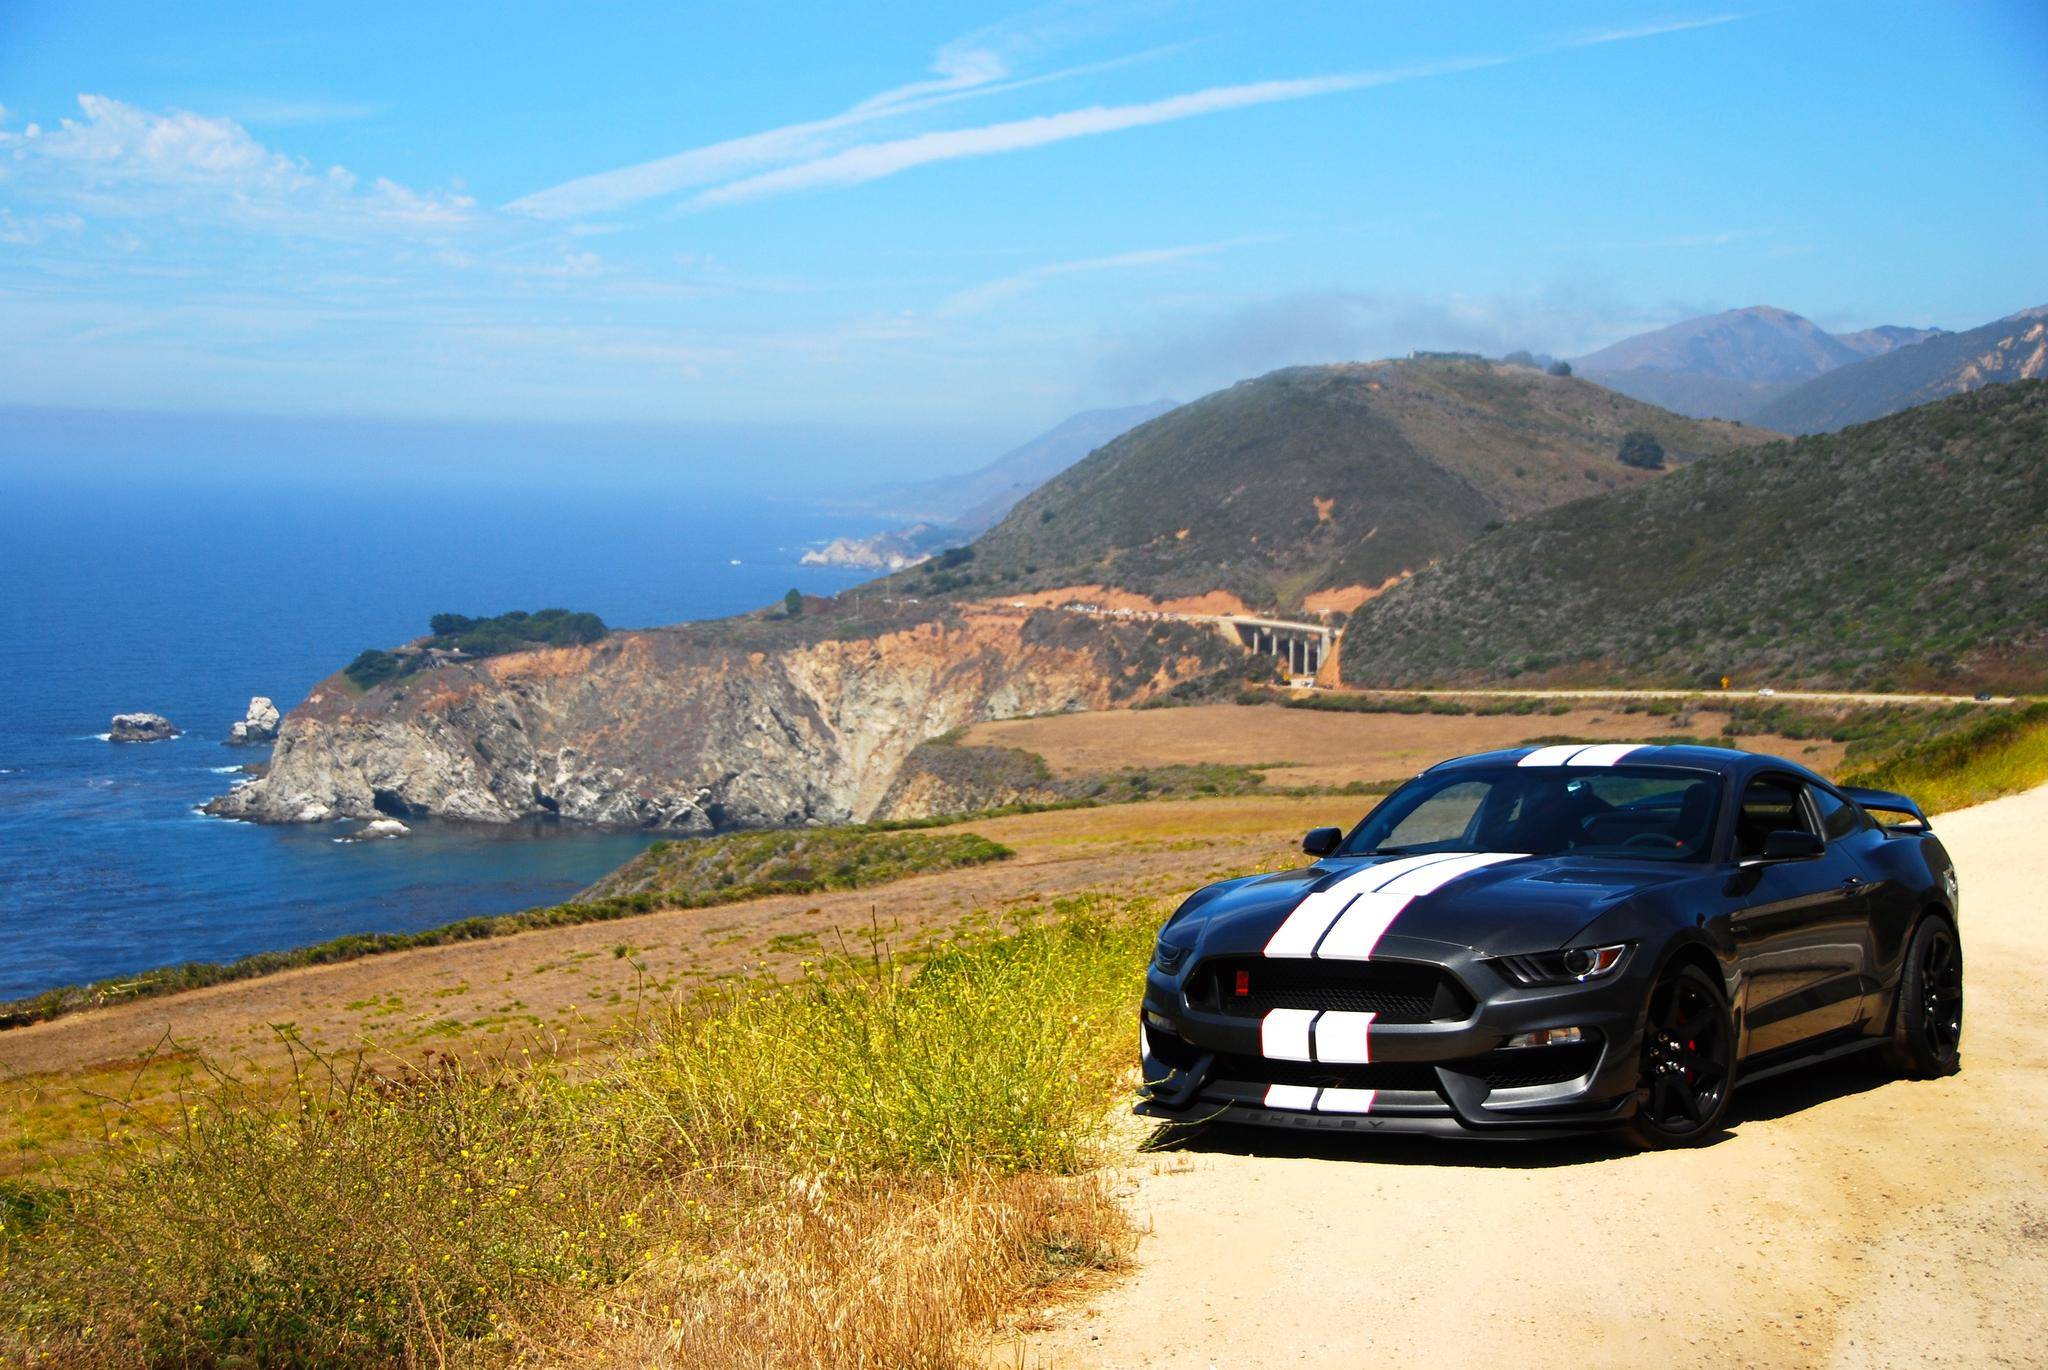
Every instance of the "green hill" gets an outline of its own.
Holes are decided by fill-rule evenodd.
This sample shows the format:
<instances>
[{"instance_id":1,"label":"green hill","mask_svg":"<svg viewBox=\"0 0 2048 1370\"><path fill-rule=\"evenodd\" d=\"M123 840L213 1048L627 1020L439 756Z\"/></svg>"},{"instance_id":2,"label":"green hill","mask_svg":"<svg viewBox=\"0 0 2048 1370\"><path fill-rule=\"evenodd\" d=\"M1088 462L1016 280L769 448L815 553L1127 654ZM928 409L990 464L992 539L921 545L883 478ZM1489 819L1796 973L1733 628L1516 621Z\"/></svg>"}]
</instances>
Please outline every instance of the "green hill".
<instances>
[{"instance_id":1,"label":"green hill","mask_svg":"<svg viewBox=\"0 0 2048 1370\"><path fill-rule=\"evenodd\" d=\"M1749 418L1756 424L1785 433L1829 432L1990 384L2048 376L2048 307L2043 305L1965 332L1941 335L1823 374L1757 408Z\"/></svg>"},{"instance_id":2,"label":"green hill","mask_svg":"<svg viewBox=\"0 0 2048 1370\"><path fill-rule=\"evenodd\" d=\"M1724 455L1647 485L1551 510L1488 534L1463 552L1366 606L1347 627L1341 667L1347 684L1382 685L1491 680L1712 684L1725 672L1744 684L1891 686L2040 686L2048 668L2048 382L2026 381L1979 390L1845 431Z\"/></svg>"},{"instance_id":3,"label":"green hill","mask_svg":"<svg viewBox=\"0 0 2048 1370\"><path fill-rule=\"evenodd\" d=\"M1162 597L1228 590L1256 608L1296 609L1312 591L1378 586L1456 551L1491 525L1591 493L1630 487L1658 477L1617 459L1623 437L1635 429L1652 433L1672 466L1765 437L1735 426L1685 419L1585 382L1524 367L1473 360L1434 359L1288 369L1231 387L1143 424L1047 482L970 548L893 579L902 592L973 597L1093 584Z\"/></svg>"}]
</instances>

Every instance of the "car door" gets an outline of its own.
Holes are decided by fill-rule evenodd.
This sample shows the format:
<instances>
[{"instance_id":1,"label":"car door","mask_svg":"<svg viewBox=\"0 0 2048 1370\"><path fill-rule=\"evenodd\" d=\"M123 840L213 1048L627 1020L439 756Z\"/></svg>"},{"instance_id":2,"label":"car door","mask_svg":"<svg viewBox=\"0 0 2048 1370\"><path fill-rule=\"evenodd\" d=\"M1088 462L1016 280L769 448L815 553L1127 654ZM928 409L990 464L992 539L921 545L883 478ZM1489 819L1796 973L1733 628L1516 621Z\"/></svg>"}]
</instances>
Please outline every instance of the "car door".
<instances>
[{"instance_id":1,"label":"car door","mask_svg":"<svg viewBox=\"0 0 2048 1370\"><path fill-rule=\"evenodd\" d=\"M1820 857L1739 868L1732 884L1737 907L1730 920L1744 982L1745 1055L1758 1055L1856 1024L1861 1015L1868 943L1867 878L1848 841L1829 842ZM1805 781L1787 773L1766 773L1749 782L1737 813L1736 859L1760 856L1766 834L1787 827L1825 836L1817 805Z\"/></svg>"}]
</instances>

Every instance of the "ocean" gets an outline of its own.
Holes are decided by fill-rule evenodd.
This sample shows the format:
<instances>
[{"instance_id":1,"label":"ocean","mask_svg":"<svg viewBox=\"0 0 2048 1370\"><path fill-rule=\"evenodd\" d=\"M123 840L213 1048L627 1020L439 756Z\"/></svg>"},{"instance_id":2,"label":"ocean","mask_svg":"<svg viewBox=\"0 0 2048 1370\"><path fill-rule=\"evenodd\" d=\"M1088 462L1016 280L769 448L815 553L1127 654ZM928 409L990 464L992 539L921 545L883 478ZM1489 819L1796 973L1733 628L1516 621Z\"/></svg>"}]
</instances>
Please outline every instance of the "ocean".
<instances>
[{"instance_id":1,"label":"ocean","mask_svg":"<svg viewBox=\"0 0 2048 1370\"><path fill-rule=\"evenodd\" d=\"M792 586L827 595L866 578L866 573L796 565L805 545L835 535L877 530L818 507L678 492L395 488L390 482L274 488L158 477L53 482L0 473L0 1000L188 960L218 960L370 930L402 931L562 900L638 851L653 835L421 822L406 840L339 844L328 826L269 828L204 817L195 810L268 748L229 748L222 740L254 694L287 708L363 649L418 637L435 611L481 614L556 606L596 612L616 628L722 616L776 601ZM113 713L161 712L185 732L175 741L121 745L102 740Z\"/></svg>"}]
</instances>

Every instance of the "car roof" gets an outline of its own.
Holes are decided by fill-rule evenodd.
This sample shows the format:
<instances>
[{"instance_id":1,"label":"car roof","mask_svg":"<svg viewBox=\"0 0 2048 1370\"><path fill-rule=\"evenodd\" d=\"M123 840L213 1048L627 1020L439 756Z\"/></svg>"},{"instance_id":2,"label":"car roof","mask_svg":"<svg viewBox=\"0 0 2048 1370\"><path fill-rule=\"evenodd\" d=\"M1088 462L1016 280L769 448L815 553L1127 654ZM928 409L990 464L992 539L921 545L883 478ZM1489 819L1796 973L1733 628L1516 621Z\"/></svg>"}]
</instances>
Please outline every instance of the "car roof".
<instances>
[{"instance_id":1,"label":"car roof","mask_svg":"<svg viewBox=\"0 0 2048 1370\"><path fill-rule=\"evenodd\" d=\"M1711 772L1732 778L1744 778L1758 770L1786 770L1806 779L1822 779L1806 767L1781 758L1745 750L1695 744L1576 744L1576 752L1599 749L1585 764L1603 766L1618 764L1668 767ZM1542 764L1573 766L1575 753L1571 745L1555 745L1547 747L1527 746L1451 758L1428 768L1425 774L1462 769L1484 769L1519 763L1543 750L1552 754Z\"/></svg>"}]
</instances>

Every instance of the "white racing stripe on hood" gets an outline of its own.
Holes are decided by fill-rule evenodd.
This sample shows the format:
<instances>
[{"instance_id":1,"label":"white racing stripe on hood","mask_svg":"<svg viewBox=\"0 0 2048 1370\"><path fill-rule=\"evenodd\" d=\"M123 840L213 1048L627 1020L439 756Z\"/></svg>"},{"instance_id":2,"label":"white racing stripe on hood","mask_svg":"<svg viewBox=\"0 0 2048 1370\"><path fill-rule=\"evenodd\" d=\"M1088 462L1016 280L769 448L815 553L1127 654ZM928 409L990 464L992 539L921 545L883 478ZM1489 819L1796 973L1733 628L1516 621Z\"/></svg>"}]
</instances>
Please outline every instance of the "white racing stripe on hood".
<instances>
[{"instance_id":1,"label":"white racing stripe on hood","mask_svg":"<svg viewBox=\"0 0 2048 1370\"><path fill-rule=\"evenodd\" d=\"M1429 894L1461 876L1492 865L1525 858L1524 853L1465 853L1448 860L1401 874L1377 890L1360 896L1345 911L1314 951L1318 959L1367 960L1396 917L1417 897Z\"/></svg>"},{"instance_id":2,"label":"white racing stripe on hood","mask_svg":"<svg viewBox=\"0 0 2048 1370\"><path fill-rule=\"evenodd\" d=\"M1452 859L1456 853L1437 853L1402 857L1363 869L1303 898L1271 936L1263 952L1267 957L1307 958L1313 955L1318 942L1353 900L1409 872Z\"/></svg>"}]
</instances>

